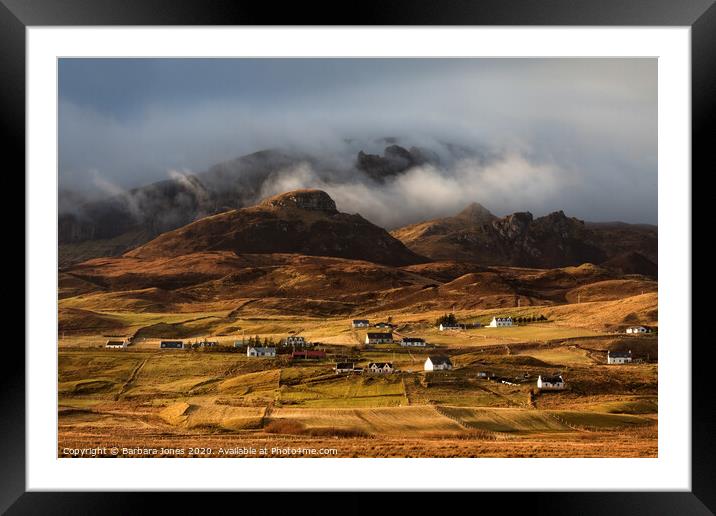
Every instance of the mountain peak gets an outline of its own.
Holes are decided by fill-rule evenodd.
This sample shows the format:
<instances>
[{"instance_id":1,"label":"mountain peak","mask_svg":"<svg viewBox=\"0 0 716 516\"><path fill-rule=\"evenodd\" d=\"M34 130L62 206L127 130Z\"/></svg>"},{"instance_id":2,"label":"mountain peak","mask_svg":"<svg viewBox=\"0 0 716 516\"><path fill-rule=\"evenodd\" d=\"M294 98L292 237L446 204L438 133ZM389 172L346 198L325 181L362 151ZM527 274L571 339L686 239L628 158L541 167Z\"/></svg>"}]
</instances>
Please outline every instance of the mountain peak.
<instances>
[{"instance_id":1,"label":"mountain peak","mask_svg":"<svg viewBox=\"0 0 716 516\"><path fill-rule=\"evenodd\" d=\"M317 211L331 213L338 213L336 205L333 199L324 191L316 189L302 189L279 194L264 200L259 204L262 206L268 206L282 208L288 207L311 211Z\"/></svg>"},{"instance_id":2,"label":"mountain peak","mask_svg":"<svg viewBox=\"0 0 716 516\"><path fill-rule=\"evenodd\" d=\"M490 211L480 204L476 202L473 202L456 215L457 218L467 221L471 223L480 225L483 224L488 223L496 218Z\"/></svg>"}]
</instances>

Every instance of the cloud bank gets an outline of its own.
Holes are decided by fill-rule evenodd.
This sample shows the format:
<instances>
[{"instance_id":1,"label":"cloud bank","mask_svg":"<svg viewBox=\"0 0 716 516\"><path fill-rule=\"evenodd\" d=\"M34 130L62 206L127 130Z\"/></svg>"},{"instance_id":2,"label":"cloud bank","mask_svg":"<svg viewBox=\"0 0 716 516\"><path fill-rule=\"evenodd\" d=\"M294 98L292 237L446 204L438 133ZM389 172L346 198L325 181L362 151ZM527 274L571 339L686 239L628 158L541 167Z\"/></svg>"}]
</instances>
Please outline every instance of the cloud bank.
<instances>
[{"instance_id":1,"label":"cloud bank","mask_svg":"<svg viewBox=\"0 0 716 516\"><path fill-rule=\"evenodd\" d=\"M357 212L386 227L455 213L472 201L480 202L498 215L525 209L540 214L560 209L582 219L656 223L657 206L657 154L656 61L652 59L294 59L179 60L69 60L60 60L59 155L60 187L94 196L128 189L171 177L181 181L216 164L266 148L282 148L313 157L272 174L260 186L261 196L300 187L320 187L331 193L342 211ZM437 154L440 162L418 166L379 185L355 171L356 152L383 153L386 136L398 136L401 145L421 147Z\"/></svg>"}]
</instances>

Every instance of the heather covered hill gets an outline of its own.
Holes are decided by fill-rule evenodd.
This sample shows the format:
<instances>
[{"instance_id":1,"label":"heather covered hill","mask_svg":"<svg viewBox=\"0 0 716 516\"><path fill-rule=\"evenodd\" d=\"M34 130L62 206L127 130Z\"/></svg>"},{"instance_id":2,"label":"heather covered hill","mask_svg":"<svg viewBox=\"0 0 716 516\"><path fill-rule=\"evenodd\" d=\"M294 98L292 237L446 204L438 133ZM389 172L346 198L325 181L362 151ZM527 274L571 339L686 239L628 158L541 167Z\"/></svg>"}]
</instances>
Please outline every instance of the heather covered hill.
<instances>
[{"instance_id":1,"label":"heather covered hill","mask_svg":"<svg viewBox=\"0 0 716 516\"><path fill-rule=\"evenodd\" d=\"M383 229L371 223L359 215L342 213L337 210L335 203L325 192L318 190L299 190L278 195L265 200L256 206L235 210L205 218L173 231L165 233L144 245L125 254L129 258L154 258L173 257L208 251L231 251L238 254L257 253L293 253L316 256L332 256L396 266L415 264L429 261L407 248Z\"/></svg>"}]
</instances>

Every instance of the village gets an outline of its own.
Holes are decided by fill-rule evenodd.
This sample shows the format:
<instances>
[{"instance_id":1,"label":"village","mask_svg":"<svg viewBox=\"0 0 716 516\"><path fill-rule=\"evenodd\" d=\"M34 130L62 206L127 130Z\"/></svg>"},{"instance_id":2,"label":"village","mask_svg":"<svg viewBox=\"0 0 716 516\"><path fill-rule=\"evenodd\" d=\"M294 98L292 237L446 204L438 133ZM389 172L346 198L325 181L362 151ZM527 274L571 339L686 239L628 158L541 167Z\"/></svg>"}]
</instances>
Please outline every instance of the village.
<instances>
[{"instance_id":1,"label":"village","mask_svg":"<svg viewBox=\"0 0 716 516\"><path fill-rule=\"evenodd\" d=\"M248 358L269 359L283 358L293 365L323 363L330 362L330 366L337 375L353 374L378 375L401 373L414 374L419 372L413 369L408 371L401 370L393 361L371 362L360 361L359 352L352 357L342 349L310 341L299 335L289 335L275 343L273 338L248 337L228 343L205 338L186 341L178 340L159 340L159 348L166 350L194 350L211 348L216 351L245 353ZM395 331L397 325L389 321L372 323L367 319L353 319L349 326L354 330L365 330L363 351L380 345L383 351L396 347L417 349L426 352L422 370L429 373L453 371L454 365L450 356L440 351L439 347L431 344L422 337L403 335ZM562 391L570 387L563 375L546 373L534 375L527 373L515 375L498 375L493 372L481 370L476 372L475 378L511 385L531 384L537 392L552 391ZM436 328L441 332L455 332L478 328L510 328L536 321L541 322L546 320L545 316L526 318L494 315L488 324L472 323L459 323L453 314L446 314L437 321ZM623 365L643 363L649 357L635 357L630 350L606 350L602 362L609 365ZM109 338L103 346L107 349L129 349L133 343L132 337ZM654 329L643 326L629 326L622 331L626 335L643 335L652 333Z\"/></svg>"}]
</instances>

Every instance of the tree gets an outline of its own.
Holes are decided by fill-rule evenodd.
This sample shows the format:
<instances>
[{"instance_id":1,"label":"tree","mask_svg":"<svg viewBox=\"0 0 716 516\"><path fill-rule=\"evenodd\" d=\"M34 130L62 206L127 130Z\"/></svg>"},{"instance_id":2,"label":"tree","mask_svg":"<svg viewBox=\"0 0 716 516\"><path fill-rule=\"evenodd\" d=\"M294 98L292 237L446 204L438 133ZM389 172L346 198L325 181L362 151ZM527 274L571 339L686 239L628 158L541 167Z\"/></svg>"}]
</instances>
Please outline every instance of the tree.
<instances>
[{"instance_id":1,"label":"tree","mask_svg":"<svg viewBox=\"0 0 716 516\"><path fill-rule=\"evenodd\" d=\"M457 320L454 314L450 313L451 314L445 314L437 319L436 322L436 326L445 325L455 325L457 324Z\"/></svg>"}]
</instances>

